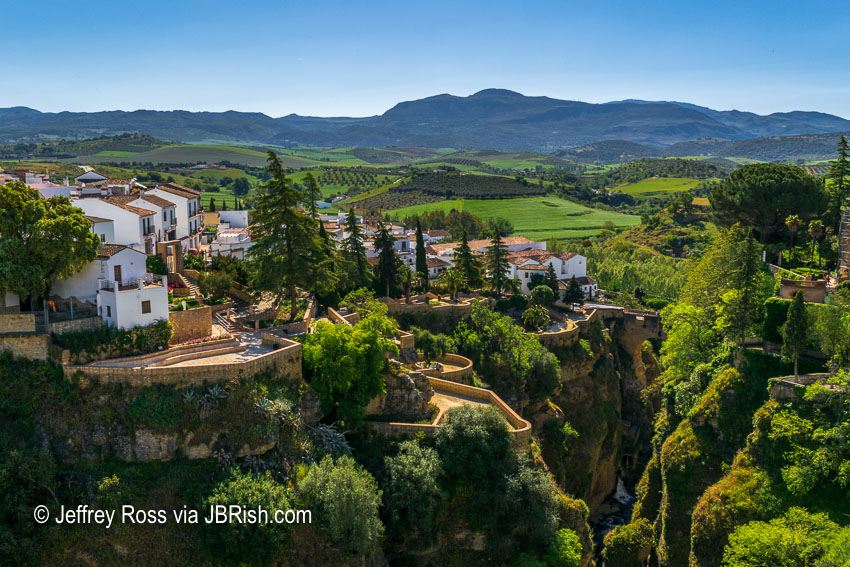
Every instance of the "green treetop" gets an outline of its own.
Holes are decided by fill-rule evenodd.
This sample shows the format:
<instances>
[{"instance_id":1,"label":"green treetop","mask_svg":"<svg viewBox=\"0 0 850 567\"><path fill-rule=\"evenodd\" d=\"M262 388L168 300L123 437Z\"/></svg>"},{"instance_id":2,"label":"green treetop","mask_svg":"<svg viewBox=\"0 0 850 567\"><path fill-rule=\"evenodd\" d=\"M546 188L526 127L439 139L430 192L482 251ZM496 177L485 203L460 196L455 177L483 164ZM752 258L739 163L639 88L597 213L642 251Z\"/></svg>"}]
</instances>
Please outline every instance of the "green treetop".
<instances>
[{"instance_id":1,"label":"green treetop","mask_svg":"<svg viewBox=\"0 0 850 567\"><path fill-rule=\"evenodd\" d=\"M800 167L768 163L761 163L745 166L737 169L712 190L709 197L716 221L723 226L729 227L737 223L758 231L761 243L774 241L785 232L781 230L789 214L798 214L804 219L811 219L821 215L828 207L828 198L822 182L808 175Z\"/></svg>"},{"instance_id":2,"label":"green treetop","mask_svg":"<svg viewBox=\"0 0 850 567\"><path fill-rule=\"evenodd\" d=\"M508 286L508 280L507 273L509 269L508 254L507 248L503 243L500 233L493 230L491 244L488 248L486 256L487 260L487 271L491 286L497 295L500 295L503 290Z\"/></svg>"},{"instance_id":3,"label":"green treetop","mask_svg":"<svg viewBox=\"0 0 850 567\"><path fill-rule=\"evenodd\" d=\"M365 248L362 241L362 234L359 226L357 222L355 211L352 207L347 213L345 231L349 233L344 244L344 248L349 260L352 262L355 269L355 287L359 287L367 285L369 280L368 267L368 262Z\"/></svg>"},{"instance_id":4,"label":"green treetop","mask_svg":"<svg viewBox=\"0 0 850 567\"><path fill-rule=\"evenodd\" d=\"M317 219L316 202L322 196L317 182L312 173L308 172L304 179L306 185L305 196L308 202L308 208L310 215L313 219Z\"/></svg>"},{"instance_id":5,"label":"green treetop","mask_svg":"<svg viewBox=\"0 0 850 567\"><path fill-rule=\"evenodd\" d=\"M375 241L375 248L378 253L378 261L375 267L375 273L376 279L381 288L385 290L385 295L389 297L392 286L395 284L399 269L399 260L395 248L395 240L383 223L381 223Z\"/></svg>"},{"instance_id":6,"label":"green treetop","mask_svg":"<svg viewBox=\"0 0 850 567\"><path fill-rule=\"evenodd\" d=\"M788 312L786 321L783 327L783 343L782 350L784 355L793 360L794 364L794 375L798 376L798 359L800 355L804 353L807 348L808 342L808 322L804 299L802 294L799 290L795 295Z\"/></svg>"},{"instance_id":7,"label":"green treetop","mask_svg":"<svg viewBox=\"0 0 850 567\"><path fill-rule=\"evenodd\" d=\"M291 314L296 312L297 287L312 288L323 276L317 276L315 269L316 257L322 254L314 219L296 210L303 197L302 193L290 185L280 160L274 152L269 151L268 156L270 179L263 187L253 214L254 226L252 233L254 243L249 252L253 267L249 285L253 290L275 293L278 297L289 296Z\"/></svg>"},{"instance_id":8,"label":"green treetop","mask_svg":"<svg viewBox=\"0 0 850 567\"><path fill-rule=\"evenodd\" d=\"M461 273L465 281L465 285L469 288L474 289L480 288L483 283L481 272L482 263L479 259L475 257L468 243L468 232L463 228L461 235L461 241L456 250L455 259L455 266Z\"/></svg>"},{"instance_id":9,"label":"green treetop","mask_svg":"<svg viewBox=\"0 0 850 567\"><path fill-rule=\"evenodd\" d=\"M5 185L0 185L0 289L17 295L22 301L43 299L47 298L56 279L66 278L79 271L95 258L100 242L99 238L90 230L91 224L84 216L82 211L74 206L64 197L41 198L37 190L28 187L22 182L13 182Z\"/></svg>"},{"instance_id":10,"label":"green treetop","mask_svg":"<svg viewBox=\"0 0 850 567\"><path fill-rule=\"evenodd\" d=\"M827 178L832 181L830 188L831 208L836 221L840 220L840 212L841 208L845 203L850 193L850 160L847 159L850 152L846 138L842 135L840 138L837 149L837 159L831 163Z\"/></svg>"}]
</instances>

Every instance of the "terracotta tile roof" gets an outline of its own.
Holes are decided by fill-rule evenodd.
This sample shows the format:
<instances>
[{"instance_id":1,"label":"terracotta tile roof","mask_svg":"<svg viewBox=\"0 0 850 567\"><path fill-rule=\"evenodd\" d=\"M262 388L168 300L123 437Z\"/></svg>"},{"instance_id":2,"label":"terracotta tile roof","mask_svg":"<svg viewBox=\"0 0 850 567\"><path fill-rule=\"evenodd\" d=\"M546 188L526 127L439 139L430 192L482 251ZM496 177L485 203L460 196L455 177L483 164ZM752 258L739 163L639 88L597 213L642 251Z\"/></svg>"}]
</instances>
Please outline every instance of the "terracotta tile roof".
<instances>
[{"instance_id":1,"label":"terracotta tile roof","mask_svg":"<svg viewBox=\"0 0 850 567\"><path fill-rule=\"evenodd\" d=\"M156 186L156 188L188 199L198 198L200 197L200 193L194 190L175 183L164 183Z\"/></svg>"},{"instance_id":2,"label":"terracotta tile roof","mask_svg":"<svg viewBox=\"0 0 850 567\"><path fill-rule=\"evenodd\" d=\"M502 238L502 243L506 246L525 244L533 244L534 242L522 236L518 236L514 237ZM480 249L489 247L491 244L491 239L469 240L468 244L473 251ZM456 248L461 243L455 242L456 243L434 244L432 245L438 253L449 249Z\"/></svg>"},{"instance_id":3,"label":"terracotta tile roof","mask_svg":"<svg viewBox=\"0 0 850 567\"><path fill-rule=\"evenodd\" d=\"M548 266L540 264L530 264L528 265L518 267L519 270L536 271L548 271Z\"/></svg>"},{"instance_id":4,"label":"terracotta tile roof","mask_svg":"<svg viewBox=\"0 0 850 567\"><path fill-rule=\"evenodd\" d=\"M100 217L85 215L84 214L84 218L88 219L92 224L95 224L107 222L113 222L113 219L108 219Z\"/></svg>"},{"instance_id":5,"label":"terracotta tile roof","mask_svg":"<svg viewBox=\"0 0 850 567\"><path fill-rule=\"evenodd\" d=\"M133 185L136 180L130 179L113 179L111 178L101 182L107 185Z\"/></svg>"},{"instance_id":6,"label":"terracotta tile roof","mask_svg":"<svg viewBox=\"0 0 850 567\"><path fill-rule=\"evenodd\" d=\"M128 246L119 244L104 244L99 247L97 253L97 259L107 259L111 257L125 249L129 248Z\"/></svg>"},{"instance_id":7,"label":"terracotta tile roof","mask_svg":"<svg viewBox=\"0 0 850 567\"><path fill-rule=\"evenodd\" d=\"M150 210L134 206L129 205L118 200L113 197L111 198L102 199L103 201L128 211L133 213L141 217L145 217L155 215L156 213Z\"/></svg>"},{"instance_id":8,"label":"terracotta tile roof","mask_svg":"<svg viewBox=\"0 0 850 567\"><path fill-rule=\"evenodd\" d=\"M444 230L431 230L427 231L423 231L423 233L428 235L432 237L441 236L445 237L450 236L450 233Z\"/></svg>"},{"instance_id":9,"label":"terracotta tile roof","mask_svg":"<svg viewBox=\"0 0 850 567\"><path fill-rule=\"evenodd\" d=\"M432 268L446 266L451 265L447 262L439 259L433 258L427 258L426 260L428 268Z\"/></svg>"},{"instance_id":10,"label":"terracotta tile roof","mask_svg":"<svg viewBox=\"0 0 850 567\"><path fill-rule=\"evenodd\" d=\"M158 196L145 194L144 196L140 196L139 198L152 204L158 206L162 208L166 208L175 206L175 203Z\"/></svg>"}]
</instances>

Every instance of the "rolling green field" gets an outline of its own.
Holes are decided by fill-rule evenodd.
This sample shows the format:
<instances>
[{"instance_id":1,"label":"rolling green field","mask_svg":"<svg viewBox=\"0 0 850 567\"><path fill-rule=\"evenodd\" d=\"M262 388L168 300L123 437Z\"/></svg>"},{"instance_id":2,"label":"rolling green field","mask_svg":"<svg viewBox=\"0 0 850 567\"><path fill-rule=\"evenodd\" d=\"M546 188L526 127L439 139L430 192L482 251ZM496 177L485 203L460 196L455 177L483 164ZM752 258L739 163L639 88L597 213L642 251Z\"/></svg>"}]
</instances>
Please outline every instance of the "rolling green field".
<instances>
[{"instance_id":1,"label":"rolling green field","mask_svg":"<svg viewBox=\"0 0 850 567\"><path fill-rule=\"evenodd\" d=\"M449 200L436 203L408 207L388 211L391 216L397 216L401 219L409 215L431 210L440 209L448 212L452 209L468 211L484 219L491 217L503 217L508 219L514 224L515 234L534 240L547 239L551 237L562 238L578 238L597 234L607 220L619 227L628 227L640 224L640 217L613 212L588 208L576 203L553 197L529 197L523 198L496 200Z\"/></svg>"},{"instance_id":2,"label":"rolling green field","mask_svg":"<svg viewBox=\"0 0 850 567\"><path fill-rule=\"evenodd\" d=\"M616 190L629 194L638 199L654 197L666 197L672 194L692 190L699 185L700 181L688 178L656 177L616 187Z\"/></svg>"}]
</instances>

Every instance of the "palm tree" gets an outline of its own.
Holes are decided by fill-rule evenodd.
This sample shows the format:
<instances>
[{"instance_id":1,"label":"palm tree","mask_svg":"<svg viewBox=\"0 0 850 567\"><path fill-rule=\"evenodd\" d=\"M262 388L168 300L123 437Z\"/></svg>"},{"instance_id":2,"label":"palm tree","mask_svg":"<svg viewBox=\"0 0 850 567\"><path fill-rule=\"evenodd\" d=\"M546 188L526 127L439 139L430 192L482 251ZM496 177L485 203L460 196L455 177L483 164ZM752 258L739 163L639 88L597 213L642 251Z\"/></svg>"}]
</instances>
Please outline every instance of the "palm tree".
<instances>
[{"instance_id":1,"label":"palm tree","mask_svg":"<svg viewBox=\"0 0 850 567\"><path fill-rule=\"evenodd\" d=\"M550 321L550 315L546 309L537 305L533 305L523 312L522 318L525 325L531 327L536 330L545 325Z\"/></svg>"},{"instance_id":2,"label":"palm tree","mask_svg":"<svg viewBox=\"0 0 850 567\"><path fill-rule=\"evenodd\" d=\"M428 280L427 275L420 272L416 272L413 274L412 283L413 289L420 293L427 291Z\"/></svg>"},{"instance_id":3,"label":"palm tree","mask_svg":"<svg viewBox=\"0 0 850 567\"><path fill-rule=\"evenodd\" d=\"M803 224L802 220L797 214L792 214L787 217L785 221L785 225L789 230L791 234L790 244L789 249L789 259L793 251L793 247L794 237L796 232Z\"/></svg>"},{"instance_id":4,"label":"palm tree","mask_svg":"<svg viewBox=\"0 0 850 567\"><path fill-rule=\"evenodd\" d=\"M816 241L823 235L824 230L824 226L822 221L818 220L812 220L809 224L808 232L812 239L811 249L810 264L813 264L814 253L815 245Z\"/></svg>"},{"instance_id":5,"label":"palm tree","mask_svg":"<svg viewBox=\"0 0 850 567\"><path fill-rule=\"evenodd\" d=\"M458 268L452 267L441 273L438 279L438 282L446 287L450 294L450 299L454 301L458 289L465 284L466 280L462 272Z\"/></svg>"},{"instance_id":6,"label":"palm tree","mask_svg":"<svg viewBox=\"0 0 850 567\"><path fill-rule=\"evenodd\" d=\"M410 296L413 283L414 273L408 265L404 264L399 266L399 277L407 305L410 303Z\"/></svg>"}]
</instances>

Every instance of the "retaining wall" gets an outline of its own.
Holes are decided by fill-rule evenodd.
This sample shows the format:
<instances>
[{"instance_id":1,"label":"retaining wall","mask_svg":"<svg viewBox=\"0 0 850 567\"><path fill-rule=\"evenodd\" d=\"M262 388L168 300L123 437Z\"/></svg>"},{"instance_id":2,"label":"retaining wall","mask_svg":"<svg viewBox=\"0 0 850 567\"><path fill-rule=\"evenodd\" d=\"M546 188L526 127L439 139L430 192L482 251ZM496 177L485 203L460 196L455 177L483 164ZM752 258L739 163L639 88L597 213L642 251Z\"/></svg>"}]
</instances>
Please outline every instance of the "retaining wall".
<instances>
[{"instance_id":1,"label":"retaining wall","mask_svg":"<svg viewBox=\"0 0 850 567\"><path fill-rule=\"evenodd\" d=\"M35 326L35 316L31 313L5 313L0 315L0 333L34 333L36 329Z\"/></svg>"},{"instance_id":2,"label":"retaining wall","mask_svg":"<svg viewBox=\"0 0 850 567\"><path fill-rule=\"evenodd\" d=\"M513 445L516 449L525 447L531 439L531 424L522 418L493 391L429 376L432 388L457 395L485 401L499 409L505 417L512 428L510 432L513 438ZM369 422L369 426L375 431L387 435L397 435L409 437L413 437L420 432L431 435L435 433L439 423L443 416L442 410L432 424L413 424L394 422Z\"/></svg>"},{"instance_id":3,"label":"retaining wall","mask_svg":"<svg viewBox=\"0 0 850 567\"><path fill-rule=\"evenodd\" d=\"M63 370L67 379L79 371L88 379L103 382L120 382L135 386L143 386L153 384L200 384L206 382L217 382L248 377L271 368L276 368L278 375L291 381L299 381L302 375L301 368L301 344L284 338L262 333L263 342L278 347L271 352L240 362L185 366L141 367L137 368L63 365Z\"/></svg>"},{"instance_id":4,"label":"retaining wall","mask_svg":"<svg viewBox=\"0 0 850 567\"><path fill-rule=\"evenodd\" d=\"M169 312L169 319L174 325L174 332L169 344L177 344L192 339L210 336L212 332L212 315L213 309L209 306L202 306L186 310L172 311Z\"/></svg>"},{"instance_id":5,"label":"retaining wall","mask_svg":"<svg viewBox=\"0 0 850 567\"><path fill-rule=\"evenodd\" d=\"M48 360L49 356L49 348L50 344L49 335L43 334L26 334L15 336L0 336L0 351L9 350L13 355L34 360Z\"/></svg>"},{"instance_id":6,"label":"retaining wall","mask_svg":"<svg viewBox=\"0 0 850 567\"><path fill-rule=\"evenodd\" d=\"M84 318L66 321L51 322L49 325L49 331L53 334L59 334L67 332L74 332L97 329L104 324L103 320L100 317L94 316Z\"/></svg>"}]
</instances>

